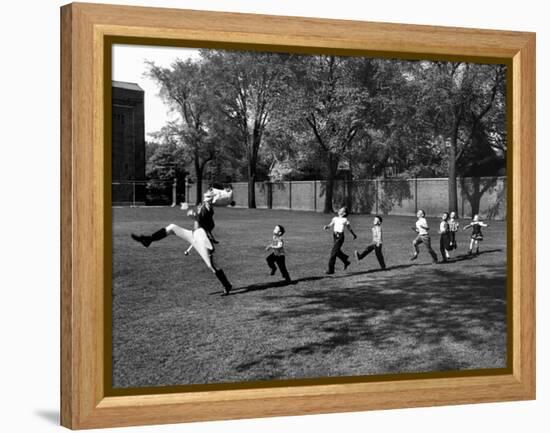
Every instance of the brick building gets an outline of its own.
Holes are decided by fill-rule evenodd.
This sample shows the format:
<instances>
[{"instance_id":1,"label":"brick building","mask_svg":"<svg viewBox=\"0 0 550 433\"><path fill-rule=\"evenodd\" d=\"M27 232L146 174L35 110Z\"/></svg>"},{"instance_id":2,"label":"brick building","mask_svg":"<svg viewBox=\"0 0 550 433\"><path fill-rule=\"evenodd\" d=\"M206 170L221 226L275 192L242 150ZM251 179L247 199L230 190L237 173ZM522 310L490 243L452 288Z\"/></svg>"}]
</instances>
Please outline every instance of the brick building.
<instances>
[{"instance_id":1,"label":"brick building","mask_svg":"<svg viewBox=\"0 0 550 433\"><path fill-rule=\"evenodd\" d=\"M126 82L112 81L112 205L145 204L145 140L144 117L144 91L138 84Z\"/></svg>"}]
</instances>

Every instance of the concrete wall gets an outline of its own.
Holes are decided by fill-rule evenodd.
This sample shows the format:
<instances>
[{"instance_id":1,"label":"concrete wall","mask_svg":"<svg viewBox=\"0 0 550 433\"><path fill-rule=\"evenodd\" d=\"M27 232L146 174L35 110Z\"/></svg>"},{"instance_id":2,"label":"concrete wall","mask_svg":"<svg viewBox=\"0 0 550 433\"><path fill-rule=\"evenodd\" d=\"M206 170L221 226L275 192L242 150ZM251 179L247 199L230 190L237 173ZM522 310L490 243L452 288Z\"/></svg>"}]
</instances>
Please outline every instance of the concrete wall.
<instances>
[{"instance_id":1,"label":"concrete wall","mask_svg":"<svg viewBox=\"0 0 550 433\"><path fill-rule=\"evenodd\" d=\"M417 179L396 179L341 181L336 181L334 186L333 201L334 210L347 205L353 213L359 213L391 215L414 215L419 208L424 209L428 216L434 216L448 210L448 182L446 178L438 178L428 179L421 178ZM289 209L320 212L324 211L326 181L288 181L275 183L259 182L255 186L257 208ZM478 213L485 219L506 219L507 177L491 177L489 178L470 178L458 179L458 212L460 217L471 217L473 213ZM241 207L248 207L248 186L246 182L237 182L232 184L236 206ZM194 184L188 187L188 202L194 202L195 192ZM203 191L209 185L204 182Z\"/></svg>"}]
</instances>

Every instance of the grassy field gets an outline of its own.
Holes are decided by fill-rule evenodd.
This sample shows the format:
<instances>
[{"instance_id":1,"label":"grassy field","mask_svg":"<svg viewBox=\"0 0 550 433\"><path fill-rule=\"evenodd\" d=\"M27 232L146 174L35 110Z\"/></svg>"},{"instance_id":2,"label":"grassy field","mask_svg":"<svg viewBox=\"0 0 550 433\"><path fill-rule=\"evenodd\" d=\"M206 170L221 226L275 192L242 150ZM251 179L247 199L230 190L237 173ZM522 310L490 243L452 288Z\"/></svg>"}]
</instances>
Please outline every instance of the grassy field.
<instances>
[{"instance_id":1,"label":"grassy field","mask_svg":"<svg viewBox=\"0 0 550 433\"><path fill-rule=\"evenodd\" d=\"M352 258L353 249L362 249L370 240L371 215L351 215L350 220L359 238L355 241L348 235L343 248L353 263L345 272L338 261L335 276L324 275L333 238L321 228L332 216L307 212L216 208L217 263L224 269L235 290L229 296L221 297L221 286L195 253L183 256L187 244L173 235L146 249L130 239L130 232L150 233L172 222L190 228L192 222L177 208L115 208L113 212L113 387L129 387L236 382L255 380L459 370L506 367L506 249L505 222L493 222L484 231L485 238L478 256L466 255L470 231L458 233L459 246L452 263L433 265L423 245L417 262L409 261L415 218L391 216L384 219L384 250L388 270L380 272L374 252L358 264ZM284 285L279 274L269 276L264 250L275 224L284 224L288 269L296 284ZM439 253L438 221L429 218L433 248Z\"/></svg>"}]
</instances>

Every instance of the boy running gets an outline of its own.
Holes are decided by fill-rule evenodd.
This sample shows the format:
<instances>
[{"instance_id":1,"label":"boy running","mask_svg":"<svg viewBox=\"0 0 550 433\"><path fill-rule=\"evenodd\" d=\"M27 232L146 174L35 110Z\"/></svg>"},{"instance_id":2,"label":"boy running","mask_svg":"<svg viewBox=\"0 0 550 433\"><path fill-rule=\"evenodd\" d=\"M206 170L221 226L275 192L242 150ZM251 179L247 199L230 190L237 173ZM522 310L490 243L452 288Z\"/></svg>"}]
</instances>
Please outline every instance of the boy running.
<instances>
[{"instance_id":1,"label":"boy running","mask_svg":"<svg viewBox=\"0 0 550 433\"><path fill-rule=\"evenodd\" d=\"M350 265L349 256L342 252L341 248L345 240L344 233L344 229L347 228L355 239L357 238L356 234L352 231L351 225L347 217L348 212L346 207L342 207L338 212L338 216L333 218L330 224L324 226L324 230L327 230L332 227L333 231L333 239L334 243L329 260L327 274L334 274L334 270L336 259L337 257L344 263L344 270Z\"/></svg>"},{"instance_id":2,"label":"boy running","mask_svg":"<svg viewBox=\"0 0 550 433\"><path fill-rule=\"evenodd\" d=\"M382 230L381 226L382 222L382 217L377 214L374 218L372 230L372 243L366 247L366 249L360 254L356 249L354 252L357 261L361 260L374 250L380 266L383 271L386 267L384 257L382 251Z\"/></svg>"},{"instance_id":3,"label":"boy running","mask_svg":"<svg viewBox=\"0 0 550 433\"><path fill-rule=\"evenodd\" d=\"M413 244L414 253L410 260L416 260L418 256L419 252L418 245L424 243L428 251L432 258L433 263L437 263L438 259L436 254L433 250L431 246L431 239L428 232L429 228L427 221L425 218L425 214L424 210L420 209L417 213L417 221L415 227L412 229L417 232L417 237L413 241L412 246Z\"/></svg>"},{"instance_id":4,"label":"boy running","mask_svg":"<svg viewBox=\"0 0 550 433\"><path fill-rule=\"evenodd\" d=\"M276 265L277 265L282 275L287 283L291 283L291 279L287 270L284 247L284 243L281 237L284 235L285 231L284 227L280 225L276 225L273 231L273 235L272 242L266 247L266 251L272 251L267 257L266 260L271 271L270 275L274 275L277 269Z\"/></svg>"}]
</instances>

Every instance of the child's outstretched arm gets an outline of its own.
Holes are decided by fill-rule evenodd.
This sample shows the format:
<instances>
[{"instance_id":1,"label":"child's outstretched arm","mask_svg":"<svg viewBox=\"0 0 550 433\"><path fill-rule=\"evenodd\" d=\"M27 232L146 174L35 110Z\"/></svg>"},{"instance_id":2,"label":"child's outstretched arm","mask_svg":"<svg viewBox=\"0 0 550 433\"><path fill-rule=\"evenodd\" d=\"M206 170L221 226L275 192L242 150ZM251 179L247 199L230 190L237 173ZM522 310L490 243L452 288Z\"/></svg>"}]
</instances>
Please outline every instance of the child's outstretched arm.
<instances>
[{"instance_id":1,"label":"child's outstretched arm","mask_svg":"<svg viewBox=\"0 0 550 433\"><path fill-rule=\"evenodd\" d=\"M351 224L348 223L347 226L348 229L351 234L352 234L353 238L353 239L357 239L357 236L352 229Z\"/></svg>"}]
</instances>

